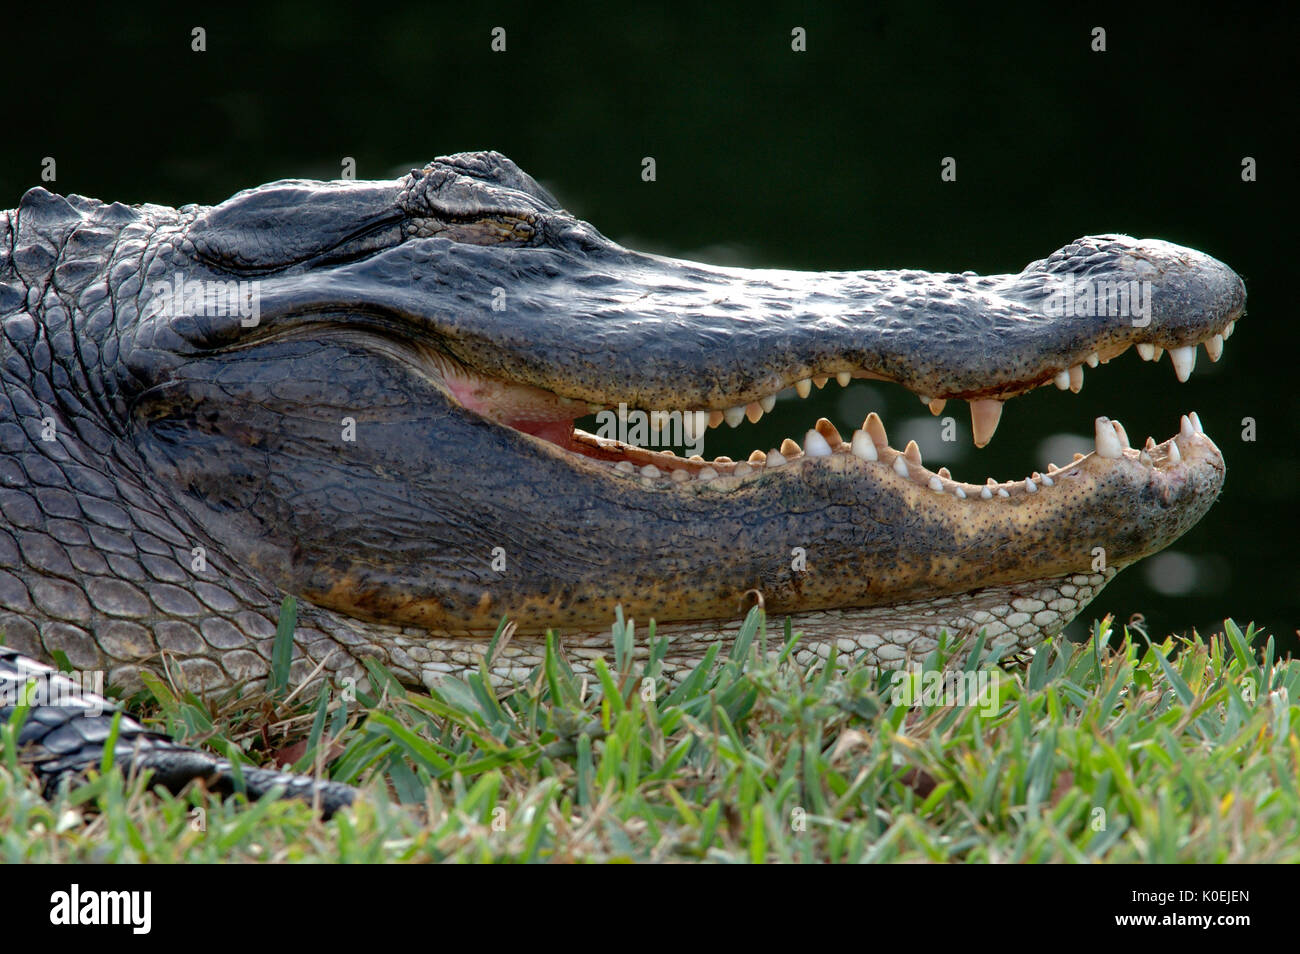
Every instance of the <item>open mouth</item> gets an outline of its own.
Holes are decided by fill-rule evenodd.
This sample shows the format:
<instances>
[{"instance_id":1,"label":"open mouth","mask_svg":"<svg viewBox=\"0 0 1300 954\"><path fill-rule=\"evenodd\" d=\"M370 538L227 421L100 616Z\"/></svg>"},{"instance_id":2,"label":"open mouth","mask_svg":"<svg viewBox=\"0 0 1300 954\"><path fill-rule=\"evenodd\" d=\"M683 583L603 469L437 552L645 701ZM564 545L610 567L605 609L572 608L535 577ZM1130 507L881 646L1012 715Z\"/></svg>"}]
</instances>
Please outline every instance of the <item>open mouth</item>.
<instances>
[{"instance_id":1,"label":"open mouth","mask_svg":"<svg viewBox=\"0 0 1300 954\"><path fill-rule=\"evenodd\" d=\"M1094 421L1094 450L1062 466L1050 461L1044 469L1014 480L971 483L956 480L947 468L927 470L915 440L901 450L890 446L882 418L872 411L846 439L832 421L822 417L797 440L791 437L766 450L755 448L747 458L688 456L582 430L575 423L590 414L622 419L622 433L661 436L655 443L689 445L713 428L756 423L783 398L805 398L833 380L846 388L854 378L890 381L885 375L854 369L835 369L787 382L787 387L751 401L706 408L651 410L593 403L529 386L478 375L455 362L440 360L441 378L454 399L469 411L586 460L597 462L616 475L638 479L645 487L729 490L779 469L797 468L818 457L883 468L902 479L960 499L986 500L1034 494L1078 475L1093 457L1102 462L1126 456L1156 470L1169 470L1180 466L1187 441L1204 433L1195 411L1182 416L1179 433L1160 444L1150 437L1141 448L1132 446L1122 424L1101 416ZM1158 362L1166 349L1148 342L1102 346L1073 366L1001 387L995 391L938 396L916 395L937 417L952 399L968 401L974 445L982 448L993 438L1006 400L1047 384L1077 393L1083 387L1084 369L1106 364L1132 347L1143 361ZM1167 349L1177 380L1187 382L1195 366L1198 346L1204 345L1209 361L1218 361L1241 311L1230 314L1220 329L1198 342Z\"/></svg>"}]
</instances>

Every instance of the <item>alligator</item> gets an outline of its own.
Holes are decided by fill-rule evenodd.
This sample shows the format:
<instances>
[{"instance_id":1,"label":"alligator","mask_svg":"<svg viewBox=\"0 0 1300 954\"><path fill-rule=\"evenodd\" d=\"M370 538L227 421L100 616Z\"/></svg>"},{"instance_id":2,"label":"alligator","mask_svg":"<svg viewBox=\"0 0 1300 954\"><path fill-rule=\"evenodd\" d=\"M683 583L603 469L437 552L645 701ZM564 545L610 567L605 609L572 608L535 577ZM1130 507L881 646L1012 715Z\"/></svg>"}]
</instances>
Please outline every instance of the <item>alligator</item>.
<instances>
[{"instance_id":1,"label":"alligator","mask_svg":"<svg viewBox=\"0 0 1300 954\"><path fill-rule=\"evenodd\" d=\"M132 687L147 668L210 689L265 678L283 597L300 600L294 678L357 676L370 656L414 686L487 665L496 680L522 681L541 660L547 630L577 672L609 651L615 609L656 623L670 679L734 636L748 606L793 619L800 665L843 657L886 669L982 631L991 648L1015 653L1059 632L1119 570L1168 545L1204 516L1223 486L1224 458L1191 413L1173 437L1134 448L1118 421L1096 419L1094 452L1013 481L968 483L925 466L915 442L896 450L874 412L844 439L829 419L746 459L679 454L577 427L579 419L619 409L701 441L711 427L737 427L832 380L874 379L910 390L937 415L948 401L968 401L975 444L988 444L1006 401L1048 384L1078 392L1084 373L1132 348L1147 362L1168 354L1178 380L1191 374L1200 344L1215 361L1245 308L1244 282L1216 258L1163 241L1110 234L1083 237L1012 274L726 268L629 251L570 214L530 176L498 152L451 154L393 181L280 181L245 191L214 207L111 204L34 188L0 218L0 505L0 632L15 653L108 672L110 683ZM502 618L512 620L509 637L490 642Z\"/></svg>"}]
</instances>

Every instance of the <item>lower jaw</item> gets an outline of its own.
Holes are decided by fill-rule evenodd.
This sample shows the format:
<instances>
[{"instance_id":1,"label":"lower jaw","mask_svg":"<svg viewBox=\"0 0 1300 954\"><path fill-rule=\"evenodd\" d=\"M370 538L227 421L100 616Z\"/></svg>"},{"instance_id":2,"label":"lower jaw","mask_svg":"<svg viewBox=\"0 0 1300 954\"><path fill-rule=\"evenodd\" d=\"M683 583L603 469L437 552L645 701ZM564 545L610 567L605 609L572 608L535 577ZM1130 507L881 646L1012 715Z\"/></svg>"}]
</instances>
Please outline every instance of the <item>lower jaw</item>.
<instances>
[{"instance_id":1,"label":"lower jaw","mask_svg":"<svg viewBox=\"0 0 1300 954\"><path fill-rule=\"evenodd\" d=\"M897 669L922 660L943 642L952 650L947 665L961 666L978 636L985 636L985 650L1001 657L1021 652L1058 633L1093 600L1120 568L1111 566L1097 573L1073 573L1051 578L983 588L960 594L863 609L832 609L791 614L792 631L800 636L791 655L797 665L808 666L835 659L837 665L861 665L879 670ZM394 666L399 676L430 685L478 671L489 647L489 639L415 634L407 630L384 633L384 641L401 650L404 664ZM662 665L662 674L672 682L685 677L715 644L724 655L736 641L743 619L727 621L656 623L655 638L670 641ZM521 683L544 661L545 640L535 635L519 635L501 642L487 665L494 684ZM611 636L606 632L561 632L556 644L571 668L580 675L595 674L594 659L612 660ZM782 614L768 618L766 651L771 655L782 650ZM639 620L633 658L649 658L648 620Z\"/></svg>"}]
</instances>

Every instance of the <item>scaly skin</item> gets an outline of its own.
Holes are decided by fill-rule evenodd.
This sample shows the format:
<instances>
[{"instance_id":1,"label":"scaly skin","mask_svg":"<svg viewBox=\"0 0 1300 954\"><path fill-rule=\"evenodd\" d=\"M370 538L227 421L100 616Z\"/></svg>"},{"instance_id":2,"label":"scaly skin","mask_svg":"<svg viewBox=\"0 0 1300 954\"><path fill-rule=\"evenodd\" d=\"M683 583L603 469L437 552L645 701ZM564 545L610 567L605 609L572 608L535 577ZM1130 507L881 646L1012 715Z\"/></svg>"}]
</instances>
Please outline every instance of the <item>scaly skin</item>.
<instances>
[{"instance_id":1,"label":"scaly skin","mask_svg":"<svg viewBox=\"0 0 1300 954\"><path fill-rule=\"evenodd\" d=\"M62 649L74 664L130 686L141 668L168 664L182 678L214 687L265 675L281 596L302 597L295 672L359 673L358 659L374 655L414 684L475 666L502 615L519 628L491 665L501 679L521 678L540 655L540 634L554 626L577 669L606 649L615 604L674 638L667 669L688 666L760 596L771 614L794 614L805 662L835 647L888 667L931 647L941 628L958 637L983 628L1001 648L1026 647L1060 630L1118 569L1169 544L1205 514L1223 484L1223 458L1192 423L1163 445L1126 450L1105 422L1097 454L988 492L925 469L915 448L892 450L878 421L867 422L856 456L828 422L777 457L738 463L682 459L575 434L572 422L595 406L757 414L768 397L811 376L847 374L889 380L928 398L972 400L980 444L991 437L997 403L1139 344L1177 350L1226 332L1245 309L1242 281L1214 258L1157 240L1085 237L1015 274L987 277L906 271L813 273L718 268L627 251L568 214L506 158L480 153L448 157L395 182L275 182L211 208L122 207L33 189L14 212L0 214L0 375L0 625L10 646L41 657ZM1150 318L1048 315L1048 296L1064 278L1151 283ZM256 281L260 320L202 313L191 300L163 309L165 287L178 273L186 282Z\"/></svg>"}]
</instances>

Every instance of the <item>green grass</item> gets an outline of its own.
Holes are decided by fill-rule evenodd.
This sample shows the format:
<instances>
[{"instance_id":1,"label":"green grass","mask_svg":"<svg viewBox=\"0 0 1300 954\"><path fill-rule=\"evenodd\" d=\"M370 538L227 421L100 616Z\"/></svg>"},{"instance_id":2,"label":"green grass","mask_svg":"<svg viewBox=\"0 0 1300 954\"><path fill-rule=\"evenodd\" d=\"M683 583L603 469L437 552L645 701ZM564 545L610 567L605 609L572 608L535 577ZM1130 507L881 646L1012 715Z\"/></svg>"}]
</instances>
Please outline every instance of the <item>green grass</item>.
<instances>
[{"instance_id":1,"label":"green grass","mask_svg":"<svg viewBox=\"0 0 1300 954\"><path fill-rule=\"evenodd\" d=\"M1087 645L1052 642L1024 665L967 664L998 679L992 706L903 706L884 677L858 667L802 669L787 657L796 640L767 626L755 609L731 653L712 653L688 679L673 688L656 679L662 648L634 662L632 627L616 624L610 662L592 679L575 678L553 648L529 685L494 692L482 675L448 683L433 693L407 691L378 666L350 708L329 688L287 698L283 688L206 700L176 696L160 682L140 698L160 728L255 763L286 750L306 772L330 755L330 776L363 786L364 800L327 823L300 802L219 800L192 789L179 798L155 793L114 769L50 803L0 740L0 861L720 861L1279 862L1300 861L1297 714L1300 664L1249 651L1255 634L1226 621L1224 636L1151 646L1135 632L1107 652L1108 620L1096 625ZM783 651L769 662L759 649Z\"/></svg>"}]
</instances>

